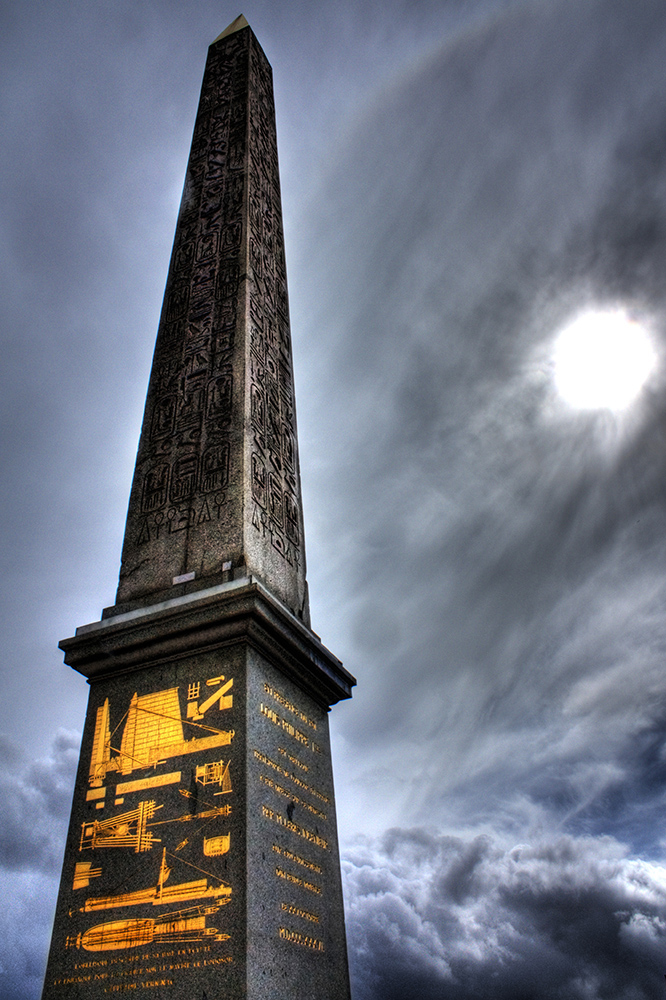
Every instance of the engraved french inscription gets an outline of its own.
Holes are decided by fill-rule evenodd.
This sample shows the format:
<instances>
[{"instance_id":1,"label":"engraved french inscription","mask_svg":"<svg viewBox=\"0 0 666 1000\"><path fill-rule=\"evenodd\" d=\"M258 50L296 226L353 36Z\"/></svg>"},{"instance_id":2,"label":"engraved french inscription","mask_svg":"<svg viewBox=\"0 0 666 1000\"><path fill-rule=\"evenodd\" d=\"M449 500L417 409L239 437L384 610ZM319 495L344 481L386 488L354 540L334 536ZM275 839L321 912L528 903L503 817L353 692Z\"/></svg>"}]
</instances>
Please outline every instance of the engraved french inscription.
<instances>
[{"instance_id":1,"label":"engraved french inscription","mask_svg":"<svg viewBox=\"0 0 666 1000\"><path fill-rule=\"evenodd\" d=\"M292 944L304 947L321 952L325 950L323 940L303 934L301 932L289 930L281 925L278 932L280 938Z\"/></svg>"},{"instance_id":2,"label":"engraved french inscription","mask_svg":"<svg viewBox=\"0 0 666 1000\"><path fill-rule=\"evenodd\" d=\"M260 708L261 714L275 725L280 727L303 746L313 749L314 752L319 752L319 747L315 751L316 744L310 740L309 736L301 731L290 722L276 713L273 709L261 703Z\"/></svg>"},{"instance_id":3,"label":"engraved french inscription","mask_svg":"<svg viewBox=\"0 0 666 1000\"><path fill-rule=\"evenodd\" d=\"M254 757L267 766L280 774L295 784L301 789L314 796L324 803L328 803L330 798L307 782L297 774L283 767L280 763L273 760L267 755L255 748L253 752Z\"/></svg>"},{"instance_id":4,"label":"engraved french inscription","mask_svg":"<svg viewBox=\"0 0 666 1000\"><path fill-rule=\"evenodd\" d=\"M285 696L266 682L263 682L263 691L282 706L295 715L303 722L315 731L317 730L317 723Z\"/></svg>"},{"instance_id":5,"label":"engraved french inscription","mask_svg":"<svg viewBox=\"0 0 666 1000\"><path fill-rule=\"evenodd\" d=\"M276 853L299 865L300 865L318 874L322 874L322 870L321 866L312 861L308 860L286 848L280 846L274 843L272 846L272 850Z\"/></svg>"},{"instance_id":6,"label":"engraved french inscription","mask_svg":"<svg viewBox=\"0 0 666 1000\"><path fill-rule=\"evenodd\" d=\"M276 812L266 805L262 805L261 813L263 817L268 819L280 826L289 830L297 836L315 845L322 850L329 850L329 846L327 840L323 838L313 831L298 824Z\"/></svg>"},{"instance_id":7,"label":"engraved french inscription","mask_svg":"<svg viewBox=\"0 0 666 1000\"><path fill-rule=\"evenodd\" d=\"M291 916L295 916L307 921L314 923L319 924L320 920L319 916L293 904L282 902L280 905L280 909Z\"/></svg>"}]
</instances>

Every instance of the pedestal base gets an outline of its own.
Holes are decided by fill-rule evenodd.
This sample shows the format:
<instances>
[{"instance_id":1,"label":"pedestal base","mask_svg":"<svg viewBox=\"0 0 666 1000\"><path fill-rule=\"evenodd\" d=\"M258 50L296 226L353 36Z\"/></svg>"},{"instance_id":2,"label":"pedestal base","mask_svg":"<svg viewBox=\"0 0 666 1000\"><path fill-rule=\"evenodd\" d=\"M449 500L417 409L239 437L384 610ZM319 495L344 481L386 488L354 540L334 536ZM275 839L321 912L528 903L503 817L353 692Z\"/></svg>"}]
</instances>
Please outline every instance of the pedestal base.
<instances>
[{"instance_id":1,"label":"pedestal base","mask_svg":"<svg viewBox=\"0 0 666 1000\"><path fill-rule=\"evenodd\" d=\"M85 626L62 644L68 663L89 677L91 692L43 998L101 998L111 994L149 991L160 999L349 1000L349 991L328 726L328 705L350 695L354 680L318 640L256 581L248 578Z\"/></svg>"}]
</instances>

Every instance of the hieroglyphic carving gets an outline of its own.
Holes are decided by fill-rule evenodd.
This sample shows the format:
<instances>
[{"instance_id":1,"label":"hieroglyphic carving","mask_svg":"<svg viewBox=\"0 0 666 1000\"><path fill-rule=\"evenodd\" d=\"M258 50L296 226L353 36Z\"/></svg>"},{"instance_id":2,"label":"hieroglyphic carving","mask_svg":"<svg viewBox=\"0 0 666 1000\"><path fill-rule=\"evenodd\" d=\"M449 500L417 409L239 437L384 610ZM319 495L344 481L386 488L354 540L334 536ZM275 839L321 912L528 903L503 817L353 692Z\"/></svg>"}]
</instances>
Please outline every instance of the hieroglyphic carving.
<instances>
[{"instance_id":1,"label":"hieroglyphic carving","mask_svg":"<svg viewBox=\"0 0 666 1000\"><path fill-rule=\"evenodd\" d=\"M190 539L211 537L200 529L221 520L225 530L238 530L244 509L249 510L249 529L263 540L255 551L277 552L299 579L303 572L303 541L286 274L271 71L252 34L242 32L211 53L204 78L161 317L130 506L118 601L158 587L148 568L153 550L161 561L167 551L180 566L183 548L196 561ZM243 467L241 424L247 404L253 410L249 424L251 467L251 503L236 510L237 484L227 493L230 473L238 474ZM288 576L291 608L301 616L305 609L300 582L294 604L292 575ZM206 574L222 571L211 556L217 548L206 549ZM180 574L165 566L163 587ZM217 499L216 511L200 502L209 493ZM184 532L180 539L166 539L178 531Z\"/></svg>"},{"instance_id":2,"label":"hieroglyphic carving","mask_svg":"<svg viewBox=\"0 0 666 1000\"><path fill-rule=\"evenodd\" d=\"M299 488L295 454L295 421L287 291L271 78L267 65L255 49L251 53L253 86L250 96L249 157L249 216L250 368L251 422L253 431L252 490L256 504L252 524L287 561L298 566L301 540Z\"/></svg>"},{"instance_id":3,"label":"hieroglyphic carving","mask_svg":"<svg viewBox=\"0 0 666 1000\"><path fill-rule=\"evenodd\" d=\"M221 51L212 52L204 81L172 256L147 403L147 414L137 459L138 507L143 515L127 537L128 543L144 545L159 540L167 523L155 514L189 499L186 517L168 510L168 531L192 530L220 516L219 508L228 501L220 492L228 485L234 378L233 352L241 267L244 194L247 182L246 154L249 32L236 38L230 38ZM203 511L197 502L198 495L216 493L218 511ZM135 499L130 505L130 518L137 504Z\"/></svg>"}]
</instances>

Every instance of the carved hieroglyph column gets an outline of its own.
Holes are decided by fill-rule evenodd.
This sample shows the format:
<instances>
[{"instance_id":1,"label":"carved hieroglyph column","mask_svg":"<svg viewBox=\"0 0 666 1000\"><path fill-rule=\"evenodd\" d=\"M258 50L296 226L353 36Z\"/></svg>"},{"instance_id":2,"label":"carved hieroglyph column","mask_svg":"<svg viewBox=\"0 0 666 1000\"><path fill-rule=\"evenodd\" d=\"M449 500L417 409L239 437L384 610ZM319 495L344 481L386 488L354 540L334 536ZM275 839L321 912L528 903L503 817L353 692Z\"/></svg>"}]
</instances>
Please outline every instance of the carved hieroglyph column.
<instances>
[{"instance_id":1,"label":"carved hieroglyph column","mask_svg":"<svg viewBox=\"0 0 666 1000\"><path fill-rule=\"evenodd\" d=\"M255 575L306 624L308 612L287 289L271 67L248 27L222 36L209 50L159 328L128 512L117 605L155 602L160 592L170 592L175 578L186 579L190 590L249 572Z\"/></svg>"},{"instance_id":2,"label":"carved hieroglyph column","mask_svg":"<svg viewBox=\"0 0 666 1000\"><path fill-rule=\"evenodd\" d=\"M328 724L329 706L350 695L355 680L310 630L271 68L244 18L239 18L210 46L160 322L128 513L117 603L61 644L66 662L89 678L90 696L43 997L81 1000L147 990L162 1000L349 1000L349 989Z\"/></svg>"}]
</instances>

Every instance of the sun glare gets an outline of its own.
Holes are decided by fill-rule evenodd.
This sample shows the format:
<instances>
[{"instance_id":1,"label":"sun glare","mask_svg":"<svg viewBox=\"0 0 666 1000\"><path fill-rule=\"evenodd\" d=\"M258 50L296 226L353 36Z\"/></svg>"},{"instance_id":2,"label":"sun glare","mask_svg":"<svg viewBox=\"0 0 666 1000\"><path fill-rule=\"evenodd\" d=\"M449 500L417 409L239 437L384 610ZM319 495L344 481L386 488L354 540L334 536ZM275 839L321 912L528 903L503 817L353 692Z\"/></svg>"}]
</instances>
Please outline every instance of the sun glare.
<instances>
[{"instance_id":1,"label":"sun glare","mask_svg":"<svg viewBox=\"0 0 666 1000\"><path fill-rule=\"evenodd\" d=\"M553 354L555 384L561 396L570 406L580 409L607 409L618 411L625 409L635 400L657 364L657 355L647 330L620 308L603 310L589 310L579 315L561 331L555 342Z\"/></svg>"}]
</instances>

